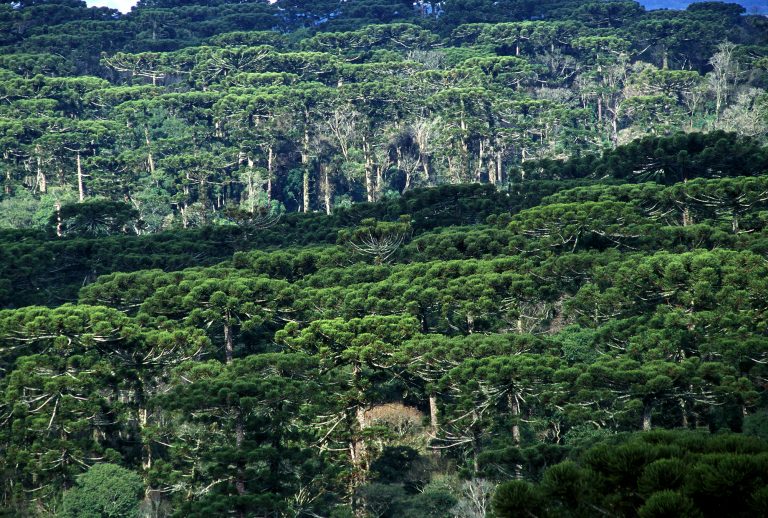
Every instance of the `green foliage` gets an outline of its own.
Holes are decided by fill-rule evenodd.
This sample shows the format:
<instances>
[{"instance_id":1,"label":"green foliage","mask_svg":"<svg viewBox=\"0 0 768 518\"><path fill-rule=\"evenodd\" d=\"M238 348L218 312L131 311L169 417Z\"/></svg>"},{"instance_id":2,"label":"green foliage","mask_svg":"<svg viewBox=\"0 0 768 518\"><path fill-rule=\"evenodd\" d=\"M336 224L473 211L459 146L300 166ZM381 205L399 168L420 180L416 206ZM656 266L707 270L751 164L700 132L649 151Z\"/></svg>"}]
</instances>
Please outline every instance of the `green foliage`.
<instances>
[{"instance_id":1,"label":"green foliage","mask_svg":"<svg viewBox=\"0 0 768 518\"><path fill-rule=\"evenodd\" d=\"M410 518L468 516L763 516L768 508L766 435L768 198L766 22L732 5L703 1L684 11L646 11L634 1L484 0L417 3L402 0L224 1L141 0L128 15L70 0L37 0L0 4L0 174L0 441L0 514L11 516L134 516L157 516L369 516Z\"/></svg>"},{"instance_id":2,"label":"green foliage","mask_svg":"<svg viewBox=\"0 0 768 518\"><path fill-rule=\"evenodd\" d=\"M66 517L109 518L127 518L140 516L139 509L139 502L144 490L144 484L138 474L114 464L96 464L77 479L77 486L64 493L63 502L62 516Z\"/></svg>"}]
</instances>

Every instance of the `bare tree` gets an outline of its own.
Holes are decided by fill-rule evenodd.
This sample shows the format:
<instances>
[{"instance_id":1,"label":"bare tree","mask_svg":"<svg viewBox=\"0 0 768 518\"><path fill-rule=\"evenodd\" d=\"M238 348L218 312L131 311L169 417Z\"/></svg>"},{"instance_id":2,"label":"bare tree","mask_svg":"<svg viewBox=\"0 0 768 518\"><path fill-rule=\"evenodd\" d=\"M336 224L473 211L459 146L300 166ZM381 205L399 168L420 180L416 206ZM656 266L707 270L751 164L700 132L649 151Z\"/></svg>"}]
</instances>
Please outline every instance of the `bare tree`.
<instances>
[{"instance_id":1,"label":"bare tree","mask_svg":"<svg viewBox=\"0 0 768 518\"><path fill-rule=\"evenodd\" d=\"M718 45L718 50L708 62L713 68L712 72L707 76L710 87L715 96L716 106L716 119L719 121L722 111L728 100L731 91L735 85L740 73L739 66L734 56L734 52L736 47L733 43L726 41Z\"/></svg>"},{"instance_id":2,"label":"bare tree","mask_svg":"<svg viewBox=\"0 0 768 518\"><path fill-rule=\"evenodd\" d=\"M456 518L485 518L490 510L491 498L496 484L486 479L478 478L474 478L464 482L461 487L461 494L458 502L451 511L452 515Z\"/></svg>"}]
</instances>

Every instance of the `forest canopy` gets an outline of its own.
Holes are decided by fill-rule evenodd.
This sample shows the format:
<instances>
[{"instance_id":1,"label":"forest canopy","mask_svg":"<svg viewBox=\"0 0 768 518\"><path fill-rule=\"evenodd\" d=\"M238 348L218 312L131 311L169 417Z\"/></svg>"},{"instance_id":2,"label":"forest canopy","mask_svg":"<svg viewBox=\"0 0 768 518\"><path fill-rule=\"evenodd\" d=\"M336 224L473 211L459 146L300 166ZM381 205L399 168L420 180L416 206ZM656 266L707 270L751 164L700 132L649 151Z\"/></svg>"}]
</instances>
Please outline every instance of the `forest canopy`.
<instances>
[{"instance_id":1,"label":"forest canopy","mask_svg":"<svg viewBox=\"0 0 768 518\"><path fill-rule=\"evenodd\" d=\"M128 14L74 0L0 2L0 516L176 516L422 518L760 516L768 514L768 19L734 4L701 1L679 11L648 11L635 1L511 0L193 1L143 0Z\"/></svg>"}]
</instances>

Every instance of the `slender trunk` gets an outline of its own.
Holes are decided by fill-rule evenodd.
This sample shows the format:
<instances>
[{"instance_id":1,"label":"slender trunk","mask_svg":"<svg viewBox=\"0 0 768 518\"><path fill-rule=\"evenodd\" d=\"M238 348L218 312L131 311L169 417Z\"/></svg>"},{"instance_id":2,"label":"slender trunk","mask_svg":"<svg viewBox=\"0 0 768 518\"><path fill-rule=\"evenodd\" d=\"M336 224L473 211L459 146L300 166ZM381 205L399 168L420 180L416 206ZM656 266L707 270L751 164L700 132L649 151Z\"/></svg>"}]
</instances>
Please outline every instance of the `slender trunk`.
<instances>
[{"instance_id":1,"label":"slender trunk","mask_svg":"<svg viewBox=\"0 0 768 518\"><path fill-rule=\"evenodd\" d=\"M508 394L508 407L513 420L511 431L514 445L519 448L521 444L521 434L519 424L519 420L521 412L520 403L517 393L510 391ZM523 466L520 464L516 464L514 469L515 471L515 479L520 480L523 478Z\"/></svg>"},{"instance_id":2,"label":"slender trunk","mask_svg":"<svg viewBox=\"0 0 768 518\"><path fill-rule=\"evenodd\" d=\"M430 424L430 433L432 437L436 437L439 432L439 423L437 403L437 398L435 394L430 394L429 397Z\"/></svg>"},{"instance_id":3,"label":"slender trunk","mask_svg":"<svg viewBox=\"0 0 768 518\"><path fill-rule=\"evenodd\" d=\"M147 159L149 168L151 173L154 177L155 171L155 166L152 152L151 147L151 143L150 141L148 128L146 126L144 131L145 135L145 140L147 147L148 151L148 155ZM154 76L153 79L154 81Z\"/></svg>"},{"instance_id":4,"label":"slender trunk","mask_svg":"<svg viewBox=\"0 0 768 518\"><path fill-rule=\"evenodd\" d=\"M137 422L139 430L139 439L141 442L141 461L143 470L149 470L152 466L152 454L151 445L148 439L144 438L144 431L147 427L148 423L148 410L146 404L146 399L143 385L141 381L137 380L135 388L136 392L135 400L137 409Z\"/></svg>"},{"instance_id":5,"label":"slender trunk","mask_svg":"<svg viewBox=\"0 0 768 518\"><path fill-rule=\"evenodd\" d=\"M47 193L47 181L44 173L42 169L42 158L39 154L36 158L37 168L37 181L39 192L43 193ZM39 153L39 148L37 150Z\"/></svg>"},{"instance_id":6,"label":"slender trunk","mask_svg":"<svg viewBox=\"0 0 768 518\"><path fill-rule=\"evenodd\" d=\"M324 202L326 213L326 215L331 215L331 188L329 176L327 167L323 167L323 188Z\"/></svg>"},{"instance_id":7,"label":"slender trunk","mask_svg":"<svg viewBox=\"0 0 768 518\"><path fill-rule=\"evenodd\" d=\"M199 198L202 205L202 215L201 219L203 224L205 224L207 220L208 196L206 184L205 179L201 178L199 182Z\"/></svg>"},{"instance_id":8,"label":"slender trunk","mask_svg":"<svg viewBox=\"0 0 768 518\"><path fill-rule=\"evenodd\" d=\"M643 412L643 418L642 427L643 431L650 431L652 428L652 421L653 401L648 401L644 403Z\"/></svg>"},{"instance_id":9,"label":"slender trunk","mask_svg":"<svg viewBox=\"0 0 768 518\"><path fill-rule=\"evenodd\" d=\"M151 445L147 442L142 443L142 468L145 470L149 470L152 466L152 454ZM138 408L139 424L139 428L143 431L147 427L148 421L148 410L144 407ZM142 441L149 441L145 439Z\"/></svg>"},{"instance_id":10,"label":"slender trunk","mask_svg":"<svg viewBox=\"0 0 768 518\"><path fill-rule=\"evenodd\" d=\"M83 202L85 197L84 193L83 174L81 160L81 155L79 150L76 155L77 174L79 201L81 203Z\"/></svg>"},{"instance_id":11,"label":"slender trunk","mask_svg":"<svg viewBox=\"0 0 768 518\"><path fill-rule=\"evenodd\" d=\"M693 224L693 219L690 210L689 206L686 204L683 209L682 216L682 223L684 227L685 227L689 226Z\"/></svg>"},{"instance_id":12,"label":"slender trunk","mask_svg":"<svg viewBox=\"0 0 768 518\"><path fill-rule=\"evenodd\" d=\"M602 96L598 94L597 99L598 122L602 122L603 118L603 111Z\"/></svg>"},{"instance_id":13,"label":"slender trunk","mask_svg":"<svg viewBox=\"0 0 768 518\"><path fill-rule=\"evenodd\" d=\"M519 399L516 393L511 391L508 395L508 405L511 416L512 414L513 422L511 432L512 433L513 443L518 447L521 443L521 434L519 424L519 417L521 412Z\"/></svg>"},{"instance_id":14,"label":"slender trunk","mask_svg":"<svg viewBox=\"0 0 768 518\"><path fill-rule=\"evenodd\" d=\"M381 164L373 164L376 172L375 193L375 199L377 200L381 199L382 191L384 184L384 180L383 176L384 170L384 166Z\"/></svg>"},{"instance_id":15,"label":"slender trunk","mask_svg":"<svg viewBox=\"0 0 768 518\"><path fill-rule=\"evenodd\" d=\"M224 331L225 349L225 355L226 363L229 364L233 361L234 344L233 335L230 323L225 323L223 327Z\"/></svg>"},{"instance_id":16,"label":"slender trunk","mask_svg":"<svg viewBox=\"0 0 768 518\"><path fill-rule=\"evenodd\" d=\"M497 172L495 158L494 156L490 156L488 163L488 182L492 185L496 185L497 181Z\"/></svg>"},{"instance_id":17,"label":"slender trunk","mask_svg":"<svg viewBox=\"0 0 768 518\"><path fill-rule=\"evenodd\" d=\"M681 426L684 428L688 428L689 426L687 407L685 400L683 398L679 398L679 405L681 412Z\"/></svg>"},{"instance_id":18,"label":"slender trunk","mask_svg":"<svg viewBox=\"0 0 768 518\"><path fill-rule=\"evenodd\" d=\"M366 453L366 446L362 434L365 427L365 411L362 394L358 394L357 400L354 405L354 416L348 416L354 420L351 424L352 429L350 436L349 446L350 458L352 466L352 474L350 478L350 486L349 490L352 506L356 516L360 515L361 509L357 509L355 494L358 487L365 483L366 475L365 459ZM354 386L359 388L362 369L358 363L353 363L352 381Z\"/></svg>"},{"instance_id":19,"label":"slender trunk","mask_svg":"<svg viewBox=\"0 0 768 518\"><path fill-rule=\"evenodd\" d=\"M309 169L309 130L305 124L304 139L301 157L303 170L303 176L302 189L303 197L302 210L304 213L308 213L310 208L309 179L310 172ZM306 120L308 125L309 118L309 114L306 114Z\"/></svg>"},{"instance_id":20,"label":"slender trunk","mask_svg":"<svg viewBox=\"0 0 768 518\"><path fill-rule=\"evenodd\" d=\"M267 180L267 198L268 202L271 202L272 196L272 179L274 172L273 170L274 166L274 159L275 157L273 147L270 145L268 148L268 156L267 171L268 175Z\"/></svg>"},{"instance_id":21,"label":"slender trunk","mask_svg":"<svg viewBox=\"0 0 768 518\"><path fill-rule=\"evenodd\" d=\"M486 141L483 139L481 139L479 145L478 161L475 176L475 180L478 184L481 182L482 172L484 164L485 146Z\"/></svg>"},{"instance_id":22,"label":"slender trunk","mask_svg":"<svg viewBox=\"0 0 768 518\"><path fill-rule=\"evenodd\" d=\"M496 181L499 184L503 183L504 179L503 178L503 151L499 150L501 151L497 151L496 158L496 170L497 174Z\"/></svg>"},{"instance_id":23,"label":"slender trunk","mask_svg":"<svg viewBox=\"0 0 768 518\"><path fill-rule=\"evenodd\" d=\"M247 162L250 173L247 177L247 191L249 211L251 214L255 213L256 196L253 175L253 169L254 163L252 159L248 156Z\"/></svg>"},{"instance_id":24,"label":"slender trunk","mask_svg":"<svg viewBox=\"0 0 768 518\"><path fill-rule=\"evenodd\" d=\"M421 154L421 160L423 169L426 181L429 186L434 186L431 176L429 164L429 159L427 155Z\"/></svg>"},{"instance_id":25,"label":"slender trunk","mask_svg":"<svg viewBox=\"0 0 768 518\"><path fill-rule=\"evenodd\" d=\"M371 202L375 201L375 189L373 175L373 161L371 155L370 145L365 135L363 137L363 149L365 164L366 201Z\"/></svg>"},{"instance_id":26,"label":"slender trunk","mask_svg":"<svg viewBox=\"0 0 768 518\"><path fill-rule=\"evenodd\" d=\"M187 207L185 202L184 204L180 205L179 209L182 219L182 225L183 229L187 229L189 224L187 212Z\"/></svg>"}]
</instances>

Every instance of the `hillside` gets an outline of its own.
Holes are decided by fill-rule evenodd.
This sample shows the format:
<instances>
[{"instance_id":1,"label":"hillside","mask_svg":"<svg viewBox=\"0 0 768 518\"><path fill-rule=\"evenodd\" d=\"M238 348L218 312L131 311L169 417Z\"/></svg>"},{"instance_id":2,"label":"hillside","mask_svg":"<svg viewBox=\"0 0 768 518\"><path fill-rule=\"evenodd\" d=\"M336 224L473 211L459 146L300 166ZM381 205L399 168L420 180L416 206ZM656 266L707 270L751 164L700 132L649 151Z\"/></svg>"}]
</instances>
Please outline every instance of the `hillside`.
<instances>
[{"instance_id":1,"label":"hillside","mask_svg":"<svg viewBox=\"0 0 768 518\"><path fill-rule=\"evenodd\" d=\"M141 0L132 14L85 8L82 2L21 1L0 5L0 169L4 177L0 216L0 517L317 517L338 518L751 517L768 515L768 46L765 20L730 4L707 2L680 12L645 12L636 2L513 1L443 2L439 16L414 10L411 2L253 2Z\"/></svg>"}]
</instances>

